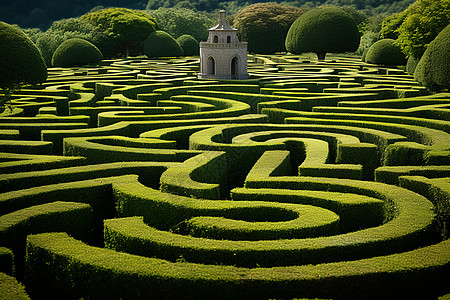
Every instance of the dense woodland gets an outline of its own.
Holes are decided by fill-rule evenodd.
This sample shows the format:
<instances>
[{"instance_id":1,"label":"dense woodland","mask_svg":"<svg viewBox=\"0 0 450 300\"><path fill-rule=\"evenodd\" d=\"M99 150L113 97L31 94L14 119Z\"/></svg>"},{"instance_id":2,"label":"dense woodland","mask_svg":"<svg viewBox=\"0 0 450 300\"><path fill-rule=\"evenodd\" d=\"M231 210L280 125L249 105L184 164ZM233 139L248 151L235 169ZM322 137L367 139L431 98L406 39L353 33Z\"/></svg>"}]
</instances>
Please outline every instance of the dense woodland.
<instances>
[{"instance_id":1,"label":"dense woodland","mask_svg":"<svg viewBox=\"0 0 450 300\"><path fill-rule=\"evenodd\" d=\"M47 0L43 1L25 0L19 0L17 1L2 1L0 4L0 21L12 24L17 24L23 28L39 28L43 30L47 30L55 20L80 16L99 6L110 7L123 7L137 9L156 9L160 7L182 7L193 8L197 10L211 12L218 9L226 9L231 13L235 13L239 10L251 4L259 2L274 2L272 1L244 0L223 1L215 0L150 0L147 2L144 0L72 0ZM276 2L304 8L308 8L326 4L339 6L350 5L364 12L369 15L373 15L383 13L391 14L405 10L415 0L295 0L281 1L277 0Z\"/></svg>"}]
</instances>

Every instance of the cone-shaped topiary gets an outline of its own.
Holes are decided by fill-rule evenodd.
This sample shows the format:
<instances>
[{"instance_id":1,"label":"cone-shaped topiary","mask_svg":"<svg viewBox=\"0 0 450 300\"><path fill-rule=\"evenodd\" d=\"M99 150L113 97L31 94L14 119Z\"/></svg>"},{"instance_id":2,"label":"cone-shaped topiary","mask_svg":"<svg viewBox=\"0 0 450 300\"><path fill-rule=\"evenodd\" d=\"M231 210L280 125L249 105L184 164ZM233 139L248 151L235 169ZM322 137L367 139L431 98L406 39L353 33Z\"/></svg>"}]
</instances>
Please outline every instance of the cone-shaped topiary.
<instances>
[{"instance_id":1,"label":"cone-shaped topiary","mask_svg":"<svg viewBox=\"0 0 450 300\"><path fill-rule=\"evenodd\" d=\"M176 40L182 48L183 50L183 55L188 56L195 55L199 55L199 44L197 40L193 37L191 35L185 34L177 38L177 40Z\"/></svg>"},{"instance_id":2,"label":"cone-shaped topiary","mask_svg":"<svg viewBox=\"0 0 450 300\"><path fill-rule=\"evenodd\" d=\"M310 10L302 15L293 23L288 32L285 43L287 51L296 54L308 52L313 52L317 54L319 60L324 60L327 52L336 53L346 52L348 51L352 52L357 50L360 42L360 37L356 23L352 16L340 8L334 7L327 7Z\"/></svg>"},{"instance_id":3,"label":"cone-shaped topiary","mask_svg":"<svg viewBox=\"0 0 450 300\"><path fill-rule=\"evenodd\" d=\"M60 67L69 67L86 64L100 62L103 58L103 56L99 49L93 44L86 40L78 38L74 38L65 41L56 49L53 55L52 60L52 65Z\"/></svg>"},{"instance_id":4,"label":"cone-shaped topiary","mask_svg":"<svg viewBox=\"0 0 450 300\"><path fill-rule=\"evenodd\" d=\"M405 65L407 61L405 56L402 52L400 47L396 45L394 39L383 39L374 43L369 49L366 55L365 60L366 62L375 64L384 65Z\"/></svg>"},{"instance_id":5,"label":"cone-shaped topiary","mask_svg":"<svg viewBox=\"0 0 450 300\"><path fill-rule=\"evenodd\" d=\"M155 57L174 57L183 55L183 50L176 40L172 36L166 32L158 30L151 33L144 42L144 54L150 58Z\"/></svg>"},{"instance_id":6,"label":"cone-shaped topiary","mask_svg":"<svg viewBox=\"0 0 450 300\"><path fill-rule=\"evenodd\" d=\"M414 73L415 80L434 91L439 91L445 89L450 89L450 25L447 25L429 45L419 62Z\"/></svg>"},{"instance_id":7,"label":"cone-shaped topiary","mask_svg":"<svg viewBox=\"0 0 450 300\"><path fill-rule=\"evenodd\" d=\"M34 84L44 82L47 78L47 68L44 60L39 50L29 38L18 28L3 22L0 22L0 85L0 89L10 89L21 84L26 83Z\"/></svg>"}]
</instances>

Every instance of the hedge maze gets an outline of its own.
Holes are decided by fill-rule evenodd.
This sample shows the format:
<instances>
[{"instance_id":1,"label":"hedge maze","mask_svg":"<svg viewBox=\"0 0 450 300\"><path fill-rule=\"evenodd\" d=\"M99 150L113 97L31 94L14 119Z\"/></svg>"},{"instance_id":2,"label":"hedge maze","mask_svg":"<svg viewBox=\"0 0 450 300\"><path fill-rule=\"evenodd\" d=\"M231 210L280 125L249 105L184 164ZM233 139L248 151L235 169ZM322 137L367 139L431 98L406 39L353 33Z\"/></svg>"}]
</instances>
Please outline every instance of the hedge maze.
<instances>
[{"instance_id":1,"label":"hedge maze","mask_svg":"<svg viewBox=\"0 0 450 300\"><path fill-rule=\"evenodd\" d=\"M332 56L319 63L307 55L249 56L249 80L237 81L198 80L196 76L199 66L198 58L106 60L98 66L49 69L49 78L42 86L22 89L13 95L12 106L0 114L0 293L10 299L272 299L310 298L335 299L437 299L450 294L450 93L431 94L400 69L367 64L348 56Z\"/></svg>"}]
</instances>

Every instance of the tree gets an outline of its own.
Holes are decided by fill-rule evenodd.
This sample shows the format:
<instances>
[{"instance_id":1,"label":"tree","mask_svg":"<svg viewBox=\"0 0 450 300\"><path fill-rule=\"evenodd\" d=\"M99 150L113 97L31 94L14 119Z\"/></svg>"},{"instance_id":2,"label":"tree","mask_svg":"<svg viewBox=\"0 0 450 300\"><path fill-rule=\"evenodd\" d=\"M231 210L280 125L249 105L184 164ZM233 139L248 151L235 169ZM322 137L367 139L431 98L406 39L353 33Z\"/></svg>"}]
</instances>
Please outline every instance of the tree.
<instances>
[{"instance_id":1,"label":"tree","mask_svg":"<svg viewBox=\"0 0 450 300\"><path fill-rule=\"evenodd\" d=\"M416 81L426 86L433 91L439 91L445 89L450 90L450 25L447 25L430 44L417 65L414 75Z\"/></svg>"},{"instance_id":2,"label":"tree","mask_svg":"<svg viewBox=\"0 0 450 300\"><path fill-rule=\"evenodd\" d=\"M183 50L176 40L172 36L166 32L158 30L151 33L144 42L144 54L150 58L155 57L175 57L183 55Z\"/></svg>"},{"instance_id":3,"label":"tree","mask_svg":"<svg viewBox=\"0 0 450 300\"><path fill-rule=\"evenodd\" d=\"M248 52L267 54L272 54L276 52L282 52L286 51L285 44L285 39L288 31L293 22L303 13L302 9L296 7L281 5L273 2L267 3L257 3L246 7L238 12L233 21L233 26L238 29L238 37L242 40L247 41L248 45Z\"/></svg>"},{"instance_id":4,"label":"tree","mask_svg":"<svg viewBox=\"0 0 450 300\"><path fill-rule=\"evenodd\" d=\"M160 27L160 29L165 31L175 38L177 38L184 34L188 34L194 37L198 41L206 41L208 36L208 29L215 25L216 20L216 16L213 16L205 12L200 12L185 8L161 8L149 12L156 20Z\"/></svg>"},{"instance_id":5,"label":"tree","mask_svg":"<svg viewBox=\"0 0 450 300\"><path fill-rule=\"evenodd\" d=\"M450 23L450 0L418 0L405 11L406 17L398 29L398 40L397 42L407 56L413 55L417 58L421 57L429 43Z\"/></svg>"},{"instance_id":6,"label":"tree","mask_svg":"<svg viewBox=\"0 0 450 300\"><path fill-rule=\"evenodd\" d=\"M183 50L183 55L187 56L198 55L199 55L199 42L194 38L190 35L185 34L177 38L176 40L182 48Z\"/></svg>"},{"instance_id":7,"label":"tree","mask_svg":"<svg viewBox=\"0 0 450 300\"><path fill-rule=\"evenodd\" d=\"M82 16L81 19L94 25L97 32L99 31L104 34L100 37L104 39L104 35L108 36L120 43L122 53L127 57L130 55L138 55L142 53L143 42L148 36L152 32L159 29L155 19L146 13L141 11L122 8L107 8L88 13Z\"/></svg>"},{"instance_id":8,"label":"tree","mask_svg":"<svg viewBox=\"0 0 450 300\"><path fill-rule=\"evenodd\" d=\"M393 14L385 18L382 23L380 34L380 38L385 39L383 38L397 39L398 37L398 29L401 25L405 19L407 15L406 11L401 12Z\"/></svg>"},{"instance_id":9,"label":"tree","mask_svg":"<svg viewBox=\"0 0 450 300\"><path fill-rule=\"evenodd\" d=\"M375 64L384 65L405 65L407 61L405 56L402 52L399 46L396 45L394 39L383 39L374 43L369 49L366 55L365 60L366 62Z\"/></svg>"},{"instance_id":10,"label":"tree","mask_svg":"<svg viewBox=\"0 0 450 300\"><path fill-rule=\"evenodd\" d=\"M103 56L99 49L93 44L88 41L78 38L74 38L65 41L57 48L53 55L52 60L52 65L60 67L70 67L80 65L84 65L90 63L95 63L101 61L103 58Z\"/></svg>"},{"instance_id":11,"label":"tree","mask_svg":"<svg viewBox=\"0 0 450 300\"><path fill-rule=\"evenodd\" d=\"M25 84L36 84L44 82L47 78L47 69L43 58L38 49L28 37L19 29L4 22L0 22L0 58L0 89L3 96L0 100L0 106L4 106L9 99L12 92Z\"/></svg>"},{"instance_id":12,"label":"tree","mask_svg":"<svg viewBox=\"0 0 450 300\"><path fill-rule=\"evenodd\" d=\"M326 7L311 10L303 14L293 23L288 32L286 39L286 48L289 52L297 54L299 53L312 52L316 53L319 60L324 60L327 52L338 53L350 51L352 52L357 50L360 42L360 37L355 20L347 13L341 9L336 7Z\"/></svg>"}]
</instances>

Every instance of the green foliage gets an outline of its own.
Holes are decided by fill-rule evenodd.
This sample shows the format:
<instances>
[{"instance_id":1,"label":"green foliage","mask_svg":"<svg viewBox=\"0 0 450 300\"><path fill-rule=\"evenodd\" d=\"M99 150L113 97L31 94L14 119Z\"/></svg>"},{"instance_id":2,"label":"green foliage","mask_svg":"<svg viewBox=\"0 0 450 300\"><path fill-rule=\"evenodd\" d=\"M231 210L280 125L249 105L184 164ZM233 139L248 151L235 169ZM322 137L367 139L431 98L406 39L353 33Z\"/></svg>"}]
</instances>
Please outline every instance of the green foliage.
<instances>
[{"instance_id":1,"label":"green foliage","mask_svg":"<svg viewBox=\"0 0 450 300\"><path fill-rule=\"evenodd\" d=\"M190 35L184 34L176 39L176 40L182 48L183 50L183 55L187 56L198 55L199 55L199 44L197 40L193 37Z\"/></svg>"},{"instance_id":2,"label":"green foliage","mask_svg":"<svg viewBox=\"0 0 450 300\"><path fill-rule=\"evenodd\" d=\"M88 22L95 26L95 30L106 34L112 41L107 39L103 42L107 44L116 40L120 43L122 53L127 57L129 55L138 55L142 53L142 44L149 34L159 28L154 18L153 18L145 12L123 8L109 8L91 12L81 16L81 20ZM101 44L99 47L103 50ZM108 47L108 45L104 45L104 47Z\"/></svg>"},{"instance_id":3,"label":"green foliage","mask_svg":"<svg viewBox=\"0 0 450 300\"><path fill-rule=\"evenodd\" d=\"M8 100L9 102L9 96L13 90L25 84L35 84L43 82L47 79L47 69L43 58L38 49L30 39L19 29L4 22L0 22L0 71L0 110Z\"/></svg>"},{"instance_id":4,"label":"green foliage","mask_svg":"<svg viewBox=\"0 0 450 300\"><path fill-rule=\"evenodd\" d=\"M289 52L297 54L298 53L313 52L317 54L319 60L324 60L327 52L332 52L337 53L357 50L360 42L360 37L356 23L352 16L341 9L336 7L326 7L310 10L302 15L293 23L288 32L286 39L286 48Z\"/></svg>"},{"instance_id":5,"label":"green foliage","mask_svg":"<svg viewBox=\"0 0 450 300\"><path fill-rule=\"evenodd\" d=\"M196 11L191 9L175 7L171 8L161 7L156 10L148 11L156 20L161 29L167 32L175 38L177 38L184 34L188 34L194 37L198 41L206 41L208 34L208 29L215 25L216 20L216 16L205 12Z\"/></svg>"},{"instance_id":6,"label":"green foliage","mask_svg":"<svg viewBox=\"0 0 450 300\"><path fill-rule=\"evenodd\" d=\"M366 62L375 64L384 65L406 65L406 59L399 46L396 45L394 39L382 39L373 44L369 49L366 55L365 60Z\"/></svg>"},{"instance_id":7,"label":"green foliage","mask_svg":"<svg viewBox=\"0 0 450 300\"><path fill-rule=\"evenodd\" d=\"M175 57L183 55L183 50L176 40L172 36L166 32L159 30L153 32L145 39L143 49L144 54L150 58L155 57Z\"/></svg>"},{"instance_id":8,"label":"green foliage","mask_svg":"<svg viewBox=\"0 0 450 300\"><path fill-rule=\"evenodd\" d=\"M363 55L374 43L378 41L379 35L379 34L372 31L367 31L361 36L360 43L359 47L356 52L359 55Z\"/></svg>"},{"instance_id":9,"label":"green foliage","mask_svg":"<svg viewBox=\"0 0 450 300\"><path fill-rule=\"evenodd\" d=\"M248 42L248 51L256 53L271 54L278 52L282 52L286 51L285 44L285 39L288 31L293 22L303 13L302 9L291 6L280 5L274 2L268 3L257 3L246 7L238 12L233 21L233 26L239 30L238 35L240 39Z\"/></svg>"},{"instance_id":10,"label":"green foliage","mask_svg":"<svg viewBox=\"0 0 450 300\"><path fill-rule=\"evenodd\" d=\"M450 89L450 26L448 24L430 44L417 65L414 76L417 81L426 86L433 91L437 91L445 89Z\"/></svg>"},{"instance_id":11,"label":"green foliage","mask_svg":"<svg viewBox=\"0 0 450 300\"><path fill-rule=\"evenodd\" d=\"M407 56L412 55L416 57L421 57L429 43L438 35L440 31L450 23L450 0L418 0L405 11L406 17L398 29L398 43Z\"/></svg>"},{"instance_id":12,"label":"green foliage","mask_svg":"<svg viewBox=\"0 0 450 300\"><path fill-rule=\"evenodd\" d=\"M53 55L52 60L52 65L62 67L70 67L79 65L83 65L91 63L96 63L103 59L103 56L99 49L93 44L88 41L77 38L67 40L60 45L56 50Z\"/></svg>"},{"instance_id":13,"label":"green foliage","mask_svg":"<svg viewBox=\"0 0 450 300\"><path fill-rule=\"evenodd\" d=\"M380 38L384 39L387 38L394 39L394 40L398 38L398 29L401 25L405 19L407 15L407 11L403 11L403 12L392 14L392 15L385 18L382 23L380 34Z\"/></svg>"},{"instance_id":14,"label":"green foliage","mask_svg":"<svg viewBox=\"0 0 450 300\"><path fill-rule=\"evenodd\" d=\"M30 298L27 293L24 286L20 283L17 280L17 279L4 273L0 273L0 297L1 299L10 300L30 300Z\"/></svg>"},{"instance_id":15,"label":"green foliage","mask_svg":"<svg viewBox=\"0 0 450 300\"><path fill-rule=\"evenodd\" d=\"M409 75L413 75L417 66L418 63L420 59L417 59L414 55L410 55L408 58L406 67L406 71Z\"/></svg>"}]
</instances>

